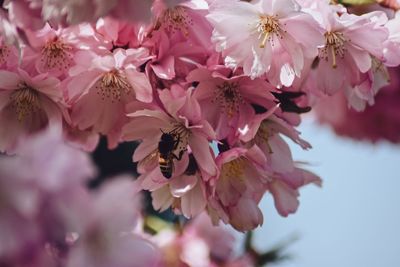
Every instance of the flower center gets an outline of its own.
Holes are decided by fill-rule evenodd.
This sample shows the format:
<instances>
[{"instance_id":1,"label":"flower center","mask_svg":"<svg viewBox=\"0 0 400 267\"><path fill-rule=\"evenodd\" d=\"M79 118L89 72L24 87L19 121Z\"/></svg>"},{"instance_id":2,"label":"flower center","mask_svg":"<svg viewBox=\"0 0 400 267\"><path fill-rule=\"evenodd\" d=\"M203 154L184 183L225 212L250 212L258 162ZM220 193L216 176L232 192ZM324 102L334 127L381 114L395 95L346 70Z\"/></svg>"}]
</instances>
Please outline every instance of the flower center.
<instances>
[{"instance_id":1,"label":"flower center","mask_svg":"<svg viewBox=\"0 0 400 267\"><path fill-rule=\"evenodd\" d=\"M236 159L226 163L222 165L221 172L221 176L224 180L224 178L230 179L234 178L238 178L242 179L243 175L244 175L244 171L246 167L247 159L243 157L240 157Z\"/></svg>"},{"instance_id":2,"label":"flower center","mask_svg":"<svg viewBox=\"0 0 400 267\"><path fill-rule=\"evenodd\" d=\"M34 89L25 83L21 83L18 87L20 87L16 91L12 93L10 97L11 101L16 113L18 121L23 122L26 117L31 115L41 109L39 99L39 93Z\"/></svg>"},{"instance_id":3,"label":"flower center","mask_svg":"<svg viewBox=\"0 0 400 267\"><path fill-rule=\"evenodd\" d=\"M4 64L7 60L8 57L10 53L10 50L8 46L4 45L0 47L0 66Z\"/></svg>"},{"instance_id":4,"label":"flower center","mask_svg":"<svg viewBox=\"0 0 400 267\"><path fill-rule=\"evenodd\" d=\"M390 82L390 75L386 67L383 63L383 62L376 58L377 57L371 56L372 61L372 69L374 73L380 73L387 82Z\"/></svg>"},{"instance_id":5,"label":"flower center","mask_svg":"<svg viewBox=\"0 0 400 267\"><path fill-rule=\"evenodd\" d=\"M331 54L332 60L332 68L336 68L337 66L337 62L336 57L339 56L340 58L344 58L344 55L346 51L345 45L347 41L342 32L327 32L324 34L325 38L325 47L321 48L319 51L319 57L324 59L328 62L329 54Z\"/></svg>"},{"instance_id":6,"label":"flower center","mask_svg":"<svg viewBox=\"0 0 400 267\"><path fill-rule=\"evenodd\" d=\"M114 69L104 74L100 79L96 86L97 90L97 94L101 96L103 100L106 98L111 99L111 102L120 101L123 93L128 94L132 91L132 87L127 81L125 76L119 71Z\"/></svg>"},{"instance_id":7,"label":"flower center","mask_svg":"<svg viewBox=\"0 0 400 267\"><path fill-rule=\"evenodd\" d=\"M283 37L281 33L281 28L279 22L279 21L276 15L271 16L269 15L260 15L260 19L257 25L257 30L259 34L259 39L261 39L260 48L265 48L265 45L267 41L271 42L272 46L273 44L273 35L275 34L277 37L282 39Z\"/></svg>"},{"instance_id":8,"label":"flower center","mask_svg":"<svg viewBox=\"0 0 400 267\"><path fill-rule=\"evenodd\" d=\"M222 84L217 86L215 89L215 93L216 99L219 103L221 108L230 118L234 116L239 110L239 106L242 101L243 103L243 99L239 90L239 85L236 83L223 82Z\"/></svg>"},{"instance_id":9,"label":"flower center","mask_svg":"<svg viewBox=\"0 0 400 267\"><path fill-rule=\"evenodd\" d=\"M181 31L183 35L187 37L189 34L189 30L188 30L191 25L193 25L193 21L187 13L184 7L179 6L175 6L177 7L166 9L160 19L159 23L164 26L167 30L173 33L176 31Z\"/></svg>"},{"instance_id":10,"label":"flower center","mask_svg":"<svg viewBox=\"0 0 400 267\"><path fill-rule=\"evenodd\" d=\"M272 153L272 150L268 142L270 138L271 137L275 134L273 130L268 126L268 122L267 121L263 121L260 125L260 126L255 137L255 142L258 144L264 144L268 147L269 153Z\"/></svg>"},{"instance_id":11,"label":"flower center","mask_svg":"<svg viewBox=\"0 0 400 267\"><path fill-rule=\"evenodd\" d=\"M54 40L48 41L44 47L43 47L41 52L42 56L41 61L45 68L49 70L53 69L57 69L61 71L66 70L70 67L72 60L72 56L70 53L72 49L70 45L63 43L59 38L55 38Z\"/></svg>"}]
</instances>

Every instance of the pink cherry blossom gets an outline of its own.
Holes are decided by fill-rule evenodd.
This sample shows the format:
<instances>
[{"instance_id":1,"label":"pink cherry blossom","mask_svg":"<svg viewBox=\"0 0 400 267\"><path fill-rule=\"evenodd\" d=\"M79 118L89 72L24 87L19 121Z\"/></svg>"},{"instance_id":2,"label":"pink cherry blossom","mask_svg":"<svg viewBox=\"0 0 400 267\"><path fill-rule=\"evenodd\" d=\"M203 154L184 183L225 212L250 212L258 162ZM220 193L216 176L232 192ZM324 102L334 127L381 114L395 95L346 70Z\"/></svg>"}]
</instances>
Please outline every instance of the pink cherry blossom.
<instances>
[{"instance_id":1,"label":"pink cherry blossom","mask_svg":"<svg viewBox=\"0 0 400 267\"><path fill-rule=\"evenodd\" d=\"M181 153L183 161L174 159L174 162L179 163L172 177L182 174L186 170L188 162L187 152L191 150L196 161L203 176L214 176L218 171L216 167L211 149L208 142L215 139L215 134L208 122L202 118L199 104L192 95L192 89L186 91L178 85L174 85L168 90L159 91L159 97L165 111L157 107L150 109L140 109L128 115L131 119L129 123L124 126L123 133L123 140L133 141L138 140L142 141L136 150L133 156L133 161L145 161L147 167L139 180L151 180L161 186L169 181L164 178L157 165L158 157L158 144L163 133L178 135L177 145L173 152L177 158Z\"/></svg>"},{"instance_id":2,"label":"pink cherry blossom","mask_svg":"<svg viewBox=\"0 0 400 267\"><path fill-rule=\"evenodd\" d=\"M208 13L208 4L202 0L192 0L188 1L174 0L155 0L153 6L153 11L156 17L155 21L154 30L159 30L164 31L172 42L186 41L194 50L197 46L197 49L202 48L205 50L211 50L211 40L212 28L204 16Z\"/></svg>"},{"instance_id":3,"label":"pink cherry blossom","mask_svg":"<svg viewBox=\"0 0 400 267\"><path fill-rule=\"evenodd\" d=\"M73 103L71 116L72 124L77 126L81 130L91 130L108 136L109 142L109 147L115 147L119 141L121 127L127 120L125 113L125 105L130 102L136 99L144 102L152 102L152 90L145 74L138 71L137 67L147 60L147 51L143 48L141 49L116 50L110 55L100 56L94 53L88 51L84 51L77 53L75 58L77 65L72 68L70 72L71 78L67 85L69 101Z\"/></svg>"},{"instance_id":4,"label":"pink cherry blossom","mask_svg":"<svg viewBox=\"0 0 400 267\"><path fill-rule=\"evenodd\" d=\"M181 175L171 178L169 182L160 187L152 181L146 181L146 183L142 183L142 188L150 190L156 188L152 193L152 201L153 207L157 210L163 211L170 207L173 209L176 214L181 214L188 218L194 217L205 210L207 203L206 194L205 190L206 186L197 168L198 168L192 153L189 157L189 161L188 166L184 173ZM193 167L193 171L189 169ZM156 168L158 168L157 164Z\"/></svg>"},{"instance_id":5,"label":"pink cherry blossom","mask_svg":"<svg viewBox=\"0 0 400 267\"><path fill-rule=\"evenodd\" d=\"M31 46L39 54L35 59L35 64L36 70L40 73L50 73L55 76L66 75L73 62L73 55L77 49L71 42L71 35L66 33L65 31L57 33L47 23L44 28L36 32L27 31L27 36Z\"/></svg>"},{"instance_id":6,"label":"pink cherry blossom","mask_svg":"<svg viewBox=\"0 0 400 267\"><path fill-rule=\"evenodd\" d=\"M256 117L251 126L254 130L241 134L240 139L256 146L260 149L264 155L267 163L262 166L264 169L266 178L264 183L267 189L273 196L277 211L283 216L288 216L288 214L293 213L297 210L299 203L298 198L299 194L298 189L303 186L312 183L319 185L321 184L320 178L314 174L297 166L292 157L290 149L288 145L281 135L288 137L305 149L311 148L310 144L299 137L299 133L294 128L294 127L284 120L276 115L261 114Z\"/></svg>"},{"instance_id":7,"label":"pink cherry blossom","mask_svg":"<svg viewBox=\"0 0 400 267\"><path fill-rule=\"evenodd\" d=\"M317 46L323 43L323 37L316 21L308 14L302 12L300 6L293 0L278 0L268 1L264 0L257 3L249 3L241 1L215 1L210 7L210 13L207 17L214 27L214 40L217 46L217 50L222 52L225 57L225 64L232 67L243 67L244 73L254 78L266 73L269 80L272 84L290 86L293 82L294 78L299 76L304 66L304 58L312 58L318 54Z\"/></svg>"},{"instance_id":8,"label":"pink cherry blossom","mask_svg":"<svg viewBox=\"0 0 400 267\"><path fill-rule=\"evenodd\" d=\"M374 12L358 16L346 13L339 15L328 6L327 8L321 8L321 18L320 22L325 30L325 45L319 48L319 54L315 70L316 87L323 92L330 95L335 93L342 89L350 89L360 84L362 75L371 69L373 60L371 55L379 61L383 61L384 44L388 37L388 31L383 25L386 19L384 14L379 12ZM374 38L370 38L372 33Z\"/></svg>"},{"instance_id":9,"label":"pink cherry blossom","mask_svg":"<svg viewBox=\"0 0 400 267\"><path fill-rule=\"evenodd\" d=\"M154 31L151 35L151 39L144 44L151 47L151 53L155 55L154 59L150 62L149 66L156 76L155 79L157 79L159 83L164 80L170 80L174 79L183 80L187 74L198 66L197 64L205 64L209 53L204 47L198 45L194 45L185 39L179 39L175 41L169 39L168 35L163 31ZM171 81L167 81L171 84Z\"/></svg>"},{"instance_id":10,"label":"pink cherry blossom","mask_svg":"<svg viewBox=\"0 0 400 267\"><path fill-rule=\"evenodd\" d=\"M366 73L361 75L360 80L361 82L353 88L346 88L345 93L348 101L348 105L357 111L362 111L366 108L367 104L371 106L375 104L375 97L381 88L389 84L390 80L389 72L383 63L379 61L375 58L372 58L372 66L370 70Z\"/></svg>"},{"instance_id":11,"label":"pink cherry blossom","mask_svg":"<svg viewBox=\"0 0 400 267\"><path fill-rule=\"evenodd\" d=\"M13 72L4 70L0 70L0 151L6 151L9 153L13 152L16 146L20 140L49 126L53 127L57 127L61 130L63 100L58 78L50 77L46 74L31 76L21 68Z\"/></svg>"},{"instance_id":12,"label":"pink cherry blossom","mask_svg":"<svg viewBox=\"0 0 400 267\"><path fill-rule=\"evenodd\" d=\"M247 76L243 75L239 75L231 77L231 72L225 69L218 72L212 72L206 69L196 69L189 74L187 78L188 82L199 82L194 92L194 97L198 100L203 112L203 116L210 122L217 134L217 139L221 140L227 138L230 133L234 132L238 129L244 129L246 124L253 119L255 115L255 111L252 105L257 105L268 108L275 106L274 97L271 93L276 90L268 83L261 79L256 79L252 80Z\"/></svg>"},{"instance_id":13,"label":"pink cherry blossom","mask_svg":"<svg viewBox=\"0 0 400 267\"><path fill-rule=\"evenodd\" d=\"M254 146L249 150L242 148L233 148L220 154L216 159L217 166L220 168L220 175L216 176L211 181L211 194L209 202L209 207L212 211L211 215L216 223L220 219L225 223L229 223L236 229L240 231L247 231L255 228L263 223L262 211L258 208L258 204L265 191L266 174L263 168L267 163L266 158L258 147Z\"/></svg>"},{"instance_id":14,"label":"pink cherry blossom","mask_svg":"<svg viewBox=\"0 0 400 267\"><path fill-rule=\"evenodd\" d=\"M277 210L280 215L285 217L291 214L296 212L299 205L299 188L308 184L313 183L318 186L321 186L321 179L314 174L308 171L298 167L295 167L291 172L283 173L275 173L270 176L270 180L267 186L269 191L272 195L274 199L275 206Z\"/></svg>"}]
</instances>

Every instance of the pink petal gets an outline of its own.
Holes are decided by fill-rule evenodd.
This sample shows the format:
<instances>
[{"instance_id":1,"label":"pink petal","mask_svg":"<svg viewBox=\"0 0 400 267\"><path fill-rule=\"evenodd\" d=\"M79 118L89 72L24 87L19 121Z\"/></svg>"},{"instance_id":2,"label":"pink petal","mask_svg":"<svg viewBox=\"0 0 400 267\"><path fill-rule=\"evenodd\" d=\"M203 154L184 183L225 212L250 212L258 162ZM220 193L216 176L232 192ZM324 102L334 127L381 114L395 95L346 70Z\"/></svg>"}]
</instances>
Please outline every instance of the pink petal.
<instances>
[{"instance_id":1,"label":"pink petal","mask_svg":"<svg viewBox=\"0 0 400 267\"><path fill-rule=\"evenodd\" d=\"M0 89L13 90L17 89L18 85L21 81L21 79L18 74L17 74L13 72L2 70L0 70Z\"/></svg>"},{"instance_id":2,"label":"pink petal","mask_svg":"<svg viewBox=\"0 0 400 267\"><path fill-rule=\"evenodd\" d=\"M150 83L146 75L143 73L138 72L132 69L126 69L125 71L127 79L132 86L135 92L137 100L147 103L151 103L153 99L152 90Z\"/></svg>"},{"instance_id":3,"label":"pink petal","mask_svg":"<svg viewBox=\"0 0 400 267\"><path fill-rule=\"evenodd\" d=\"M158 190L159 189L165 185L168 184L168 179L164 178L160 171L159 167L158 166L151 171L151 172L144 174L140 176L142 181L141 185L140 185L142 189L152 191Z\"/></svg>"},{"instance_id":4,"label":"pink petal","mask_svg":"<svg viewBox=\"0 0 400 267\"><path fill-rule=\"evenodd\" d=\"M155 209L161 211L161 212L164 211L169 208L172 204L174 199L173 198L169 191L168 186L165 186L161 188L153 192L152 191L151 197L152 195L152 204L154 208Z\"/></svg>"},{"instance_id":5,"label":"pink petal","mask_svg":"<svg viewBox=\"0 0 400 267\"><path fill-rule=\"evenodd\" d=\"M11 91L1 91L0 89L0 113L2 109L6 107L6 105L10 103L10 97L13 92Z\"/></svg>"},{"instance_id":6,"label":"pink petal","mask_svg":"<svg viewBox=\"0 0 400 267\"><path fill-rule=\"evenodd\" d=\"M367 72L371 67L372 65L372 60L370 55L367 51L359 49L353 46L349 46L347 47L349 54L350 55L351 55L360 71L363 73Z\"/></svg>"},{"instance_id":7,"label":"pink petal","mask_svg":"<svg viewBox=\"0 0 400 267\"><path fill-rule=\"evenodd\" d=\"M298 198L299 194L297 191L291 188L284 183L280 181L276 180L269 185L270 191L272 194L274 198L275 206L280 215L286 217L290 214L295 212L299 206L299 202L297 198Z\"/></svg>"},{"instance_id":8,"label":"pink petal","mask_svg":"<svg viewBox=\"0 0 400 267\"><path fill-rule=\"evenodd\" d=\"M68 94L69 99L73 100L84 94L88 93L89 89L94 86L94 85L98 80L101 76L102 74L101 72L96 70L97 71L89 71L81 74L72 78L70 82L69 82L67 86Z\"/></svg>"},{"instance_id":9,"label":"pink petal","mask_svg":"<svg viewBox=\"0 0 400 267\"><path fill-rule=\"evenodd\" d=\"M230 222L234 228L242 232L252 230L263 223L263 216L261 211L258 207L256 202L252 199L243 197L238 202L237 206L231 208L229 214L230 212Z\"/></svg>"},{"instance_id":10,"label":"pink petal","mask_svg":"<svg viewBox=\"0 0 400 267\"><path fill-rule=\"evenodd\" d=\"M202 189L202 186L200 182L198 182L195 187L186 194L181 198L181 209L184 216L188 218L191 218L197 215L202 212L205 208L207 203L206 200L205 195Z\"/></svg>"},{"instance_id":11,"label":"pink petal","mask_svg":"<svg viewBox=\"0 0 400 267\"><path fill-rule=\"evenodd\" d=\"M300 10L300 6L294 1L292 0L272 0L272 14L270 15L277 15L281 18L285 17L289 15L293 12L298 11ZM267 1L266 1L264 2L269 2Z\"/></svg>"},{"instance_id":12,"label":"pink petal","mask_svg":"<svg viewBox=\"0 0 400 267\"><path fill-rule=\"evenodd\" d=\"M189 192L196 186L197 182L197 177L193 175L187 176L189 175L178 175L180 176L173 177L169 183L170 187L171 194L175 197L179 198L183 196Z\"/></svg>"},{"instance_id":13,"label":"pink petal","mask_svg":"<svg viewBox=\"0 0 400 267\"><path fill-rule=\"evenodd\" d=\"M154 143L158 143L161 135L162 134L161 130L168 127L170 124L157 118L151 117L138 117L133 119L122 128L123 135L122 136L123 140L130 141L139 140L150 139L154 140Z\"/></svg>"},{"instance_id":14,"label":"pink petal","mask_svg":"<svg viewBox=\"0 0 400 267\"><path fill-rule=\"evenodd\" d=\"M290 149L287 143L277 134L276 134L268 139L268 143L272 152L270 155L271 159L271 166L274 171L281 173L291 172L292 171L294 167L293 165L293 161Z\"/></svg>"},{"instance_id":15,"label":"pink petal","mask_svg":"<svg viewBox=\"0 0 400 267\"><path fill-rule=\"evenodd\" d=\"M155 73L159 78L164 79L170 80L174 78L175 76L175 62L174 57L170 56L167 57L167 58L162 61L158 64L155 64L151 65L151 66Z\"/></svg>"},{"instance_id":16,"label":"pink petal","mask_svg":"<svg viewBox=\"0 0 400 267\"><path fill-rule=\"evenodd\" d=\"M211 176L215 176L217 173L217 167L211 153L212 153L209 143L205 138L199 135L194 132L193 131L189 139L189 144L200 168L206 172Z\"/></svg>"},{"instance_id":17,"label":"pink petal","mask_svg":"<svg viewBox=\"0 0 400 267\"><path fill-rule=\"evenodd\" d=\"M153 117L160 120L166 122L164 123L168 123L172 121L172 118L167 115L166 113L160 110L153 110L143 109L145 110L140 110L129 114L126 116L131 117L142 117L140 116L147 117Z\"/></svg>"},{"instance_id":18,"label":"pink petal","mask_svg":"<svg viewBox=\"0 0 400 267\"><path fill-rule=\"evenodd\" d=\"M155 138L153 139L147 139L143 140L135 150L133 156L133 161L136 162L137 162L144 159L144 158L148 156L152 153L156 151L158 147L158 142L154 142L154 140L159 140L159 138Z\"/></svg>"}]
</instances>

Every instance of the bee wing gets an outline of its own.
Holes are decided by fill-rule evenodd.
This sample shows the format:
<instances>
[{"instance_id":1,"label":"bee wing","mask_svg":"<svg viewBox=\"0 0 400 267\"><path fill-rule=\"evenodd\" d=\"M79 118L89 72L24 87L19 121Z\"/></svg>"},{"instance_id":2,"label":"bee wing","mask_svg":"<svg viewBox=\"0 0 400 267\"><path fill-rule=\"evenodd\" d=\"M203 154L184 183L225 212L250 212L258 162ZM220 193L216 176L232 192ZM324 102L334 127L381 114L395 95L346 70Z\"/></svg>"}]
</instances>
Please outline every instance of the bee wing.
<instances>
[{"instance_id":1,"label":"bee wing","mask_svg":"<svg viewBox=\"0 0 400 267\"><path fill-rule=\"evenodd\" d=\"M150 153L150 154L140 161L139 162L137 168L139 173L141 173L155 168L158 164L158 160L159 154L158 149L155 149L154 151Z\"/></svg>"}]
</instances>

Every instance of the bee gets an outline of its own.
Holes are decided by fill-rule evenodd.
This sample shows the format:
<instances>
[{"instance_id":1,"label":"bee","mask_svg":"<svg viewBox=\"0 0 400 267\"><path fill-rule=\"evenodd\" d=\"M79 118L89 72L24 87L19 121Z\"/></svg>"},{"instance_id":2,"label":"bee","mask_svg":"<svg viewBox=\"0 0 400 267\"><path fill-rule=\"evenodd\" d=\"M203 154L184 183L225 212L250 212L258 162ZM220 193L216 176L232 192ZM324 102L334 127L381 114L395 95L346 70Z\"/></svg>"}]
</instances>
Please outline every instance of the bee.
<instances>
[{"instance_id":1,"label":"bee","mask_svg":"<svg viewBox=\"0 0 400 267\"><path fill-rule=\"evenodd\" d=\"M178 156L175 155L174 151L177 149L181 139L180 134L172 132L168 133L163 133L160 140L158 144L158 161L160 170L164 177L168 179L172 177L172 174L174 170L173 159L181 160L184 150L180 151Z\"/></svg>"}]
</instances>

